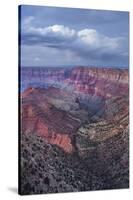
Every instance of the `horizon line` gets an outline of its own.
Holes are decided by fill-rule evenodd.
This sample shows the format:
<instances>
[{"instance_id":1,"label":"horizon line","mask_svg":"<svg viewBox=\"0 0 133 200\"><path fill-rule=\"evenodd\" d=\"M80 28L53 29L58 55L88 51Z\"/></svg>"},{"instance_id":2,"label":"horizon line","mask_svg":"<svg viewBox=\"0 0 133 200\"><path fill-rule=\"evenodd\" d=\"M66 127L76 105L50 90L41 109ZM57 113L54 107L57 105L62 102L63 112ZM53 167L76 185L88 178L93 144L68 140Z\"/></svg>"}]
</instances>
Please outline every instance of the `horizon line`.
<instances>
[{"instance_id":1,"label":"horizon line","mask_svg":"<svg viewBox=\"0 0 133 200\"><path fill-rule=\"evenodd\" d=\"M109 68L124 69L129 69L129 66L110 66L104 65L106 66L102 65L49 65L45 66L47 65L41 66L43 65L37 66L29 66L31 65L27 66L29 65L25 66L21 66L21 65L18 67L23 68L68 68L66 67L70 68L81 67L85 67L92 68L90 67L99 68Z\"/></svg>"}]
</instances>

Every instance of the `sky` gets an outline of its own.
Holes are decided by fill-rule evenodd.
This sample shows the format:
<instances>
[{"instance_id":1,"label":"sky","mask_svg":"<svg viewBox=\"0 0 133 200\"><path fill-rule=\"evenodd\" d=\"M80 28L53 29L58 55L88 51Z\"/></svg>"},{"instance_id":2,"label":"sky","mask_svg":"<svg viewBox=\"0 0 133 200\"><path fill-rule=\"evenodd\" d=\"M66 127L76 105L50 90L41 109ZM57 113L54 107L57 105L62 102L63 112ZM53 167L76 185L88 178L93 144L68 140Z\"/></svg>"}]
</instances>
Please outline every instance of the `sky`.
<instances>
[{"instance_id":1,"label":"sky","mask_svg":"<svg viewBox=\"0 0 133 200\"><path fill-rule=\"evenodd\" d=\"M73 66L77 65L84 66L97 66L116 67L127 68L129 64L129 13L124 11L113 11L97 10L87 9L65 8L38 6L24 5L19 8L20 13L19 17L20 27L20 52L21 56L20 60L21 66L41 66L46 67L53 66L51 67L64 66Z\"/></svg>"}]
</instances>

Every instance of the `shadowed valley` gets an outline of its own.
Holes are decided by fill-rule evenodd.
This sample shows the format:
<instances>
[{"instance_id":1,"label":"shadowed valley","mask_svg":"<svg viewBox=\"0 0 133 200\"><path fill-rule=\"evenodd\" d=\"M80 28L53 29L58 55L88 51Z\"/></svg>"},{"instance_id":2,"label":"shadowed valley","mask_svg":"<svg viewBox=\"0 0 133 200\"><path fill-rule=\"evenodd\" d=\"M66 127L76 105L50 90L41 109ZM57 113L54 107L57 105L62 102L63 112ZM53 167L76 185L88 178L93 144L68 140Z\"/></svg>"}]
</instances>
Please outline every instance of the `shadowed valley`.
<instances>
[{"instance_id":1,"label":"shadowed valley","mask_svg":"<svg viewBox=\"0 0 133 200\"><path fill-rule=\"evenodd\" d=\"M128 139L129 113L129 77L128 70L124 69L98 68L85 67L65 68L42 68L29 67L21 69L21 131L21 187L20 189L23 194L48 193L80 191L125 188L129 188L129 183Z\"/></svg>"}]
</instances>

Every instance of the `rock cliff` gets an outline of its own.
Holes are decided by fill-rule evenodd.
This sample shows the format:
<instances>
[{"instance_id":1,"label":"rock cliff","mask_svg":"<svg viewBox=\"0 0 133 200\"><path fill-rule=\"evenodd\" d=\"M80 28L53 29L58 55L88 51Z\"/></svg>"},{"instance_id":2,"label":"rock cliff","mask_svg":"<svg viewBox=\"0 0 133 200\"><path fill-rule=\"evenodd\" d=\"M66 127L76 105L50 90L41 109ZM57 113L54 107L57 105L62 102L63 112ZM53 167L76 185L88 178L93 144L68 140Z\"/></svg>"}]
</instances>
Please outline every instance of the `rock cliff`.
<instances>
[{"instance_id":1,"label":"rock cliff","mask_svg":"<svg viewBox=\"0 0 133 200\"><path fill-rule=\"evenodd\" d=\"M51 152L56 151L57 160L65 165L66 169L72 169L67 171L71 178L68 181L65 177L63 169L61 167L60 177L62 175L61 181L65 189L57 187L58 174L56 178L51 177L56 183L50 191L47 189L46 191L42 188L48 184L41 182L40 187L44 192L73 191L119 188L128 187L128 150L129 102L129 79L128 70L124 69L117 69L76 67L68 70L64 69L33 69L35 68L24 69L22 75L25 91L24 89L21 95L21 124L23 147L22 152L27 149L25 140L35 143L35 138L41 138L41 143L37 143L42 149L41 144L47 149L48 143L50 146ZM45 164L44 163L45 156L34 151L33 159L38 159L34 156L37 153L40 158L39 163ZM53 163L53 173L56 173L56 165ZM30 143L31 147L28 151L31 155L33 151L32 146ZM27 172L25 170L22 176L25 176ZM31 83L28 79L29 75L31 78ZM67 157L62 160L62 155ZM26 155L23 162L26 163ZM32 167L35 168L34 163L32 163ZM46 177L42 177L42 179L43 181ZM43 176L43 168L41 174ZM87 183L86 177L88 177L88 181ZM25 182L22 186L25 187ZM74 168L76 164L77 169ZM84 174L82 178L81 173ZM30 176L35 177L30 174Z\"/></svg>"}]
</instances>

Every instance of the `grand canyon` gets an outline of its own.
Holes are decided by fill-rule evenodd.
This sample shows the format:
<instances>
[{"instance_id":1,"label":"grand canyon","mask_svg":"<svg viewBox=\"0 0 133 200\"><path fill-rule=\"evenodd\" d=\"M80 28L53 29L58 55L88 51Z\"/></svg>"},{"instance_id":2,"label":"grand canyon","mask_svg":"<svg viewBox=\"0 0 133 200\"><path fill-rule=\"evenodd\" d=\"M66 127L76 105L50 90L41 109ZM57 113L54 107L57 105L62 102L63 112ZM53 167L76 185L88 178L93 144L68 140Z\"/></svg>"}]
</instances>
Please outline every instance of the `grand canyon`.
<instances>
[{"instance_id":1,"label":"grand canyon","mask_svg":"<svg viewBox=\"0 0 133 200\"><path fill-rule=\"evenodd\" d=\"M129 109L129 74L128 69L97 67L86 66L88 67L77 66L75 67L21 67L20 88L20 118L21 131L20 136L21 170L20 174L21 178L20 190L22 194L56 193L61 192L85 191L107 189L129 188Z\"/></svg>"}]
</instances>

